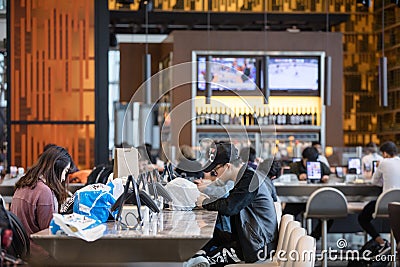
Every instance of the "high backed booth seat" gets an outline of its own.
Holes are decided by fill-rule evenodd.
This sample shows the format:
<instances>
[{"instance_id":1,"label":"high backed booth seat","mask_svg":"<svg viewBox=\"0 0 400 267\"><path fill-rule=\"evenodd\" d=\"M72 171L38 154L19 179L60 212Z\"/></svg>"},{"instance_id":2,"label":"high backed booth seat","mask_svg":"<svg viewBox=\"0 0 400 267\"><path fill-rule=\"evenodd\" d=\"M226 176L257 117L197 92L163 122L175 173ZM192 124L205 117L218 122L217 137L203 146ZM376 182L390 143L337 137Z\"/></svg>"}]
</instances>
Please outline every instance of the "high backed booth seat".
<instances>
[{"instance_id":1,"label":"high backed booth seat","mask_svg":"<svg viewBox=\"0 0 400 267\"><path fill-rule=\"evenodd\" d=\"M322 250L327 250L327 222L329 219L342 218L347 217L347 201L343 193L337 189L330 187L325 187L317 190L313 192L307 202L306 209L304 216L307 219L311 219L313 218L322 220ZM323 257L322 267L327 267L327 257Z\"/></svg>"}]
</instances>

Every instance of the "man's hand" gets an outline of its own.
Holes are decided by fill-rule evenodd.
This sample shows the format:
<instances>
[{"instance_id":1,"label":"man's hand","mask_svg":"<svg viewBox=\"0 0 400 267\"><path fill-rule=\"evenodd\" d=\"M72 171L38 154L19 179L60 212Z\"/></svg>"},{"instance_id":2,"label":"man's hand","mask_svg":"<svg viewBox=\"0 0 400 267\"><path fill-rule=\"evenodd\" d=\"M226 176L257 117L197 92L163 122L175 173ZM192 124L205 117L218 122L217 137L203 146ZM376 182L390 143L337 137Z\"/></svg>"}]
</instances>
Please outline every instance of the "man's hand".
<instances>
[{"instance_id":1,"label":"man's hand","mask_svg":"<svg viewBox=\"0 0 400 267\"><path fill-rule=\"evenodd\" d=\"M200 208L202 208L202 204L205 199L209 199L209 198L206 194L202 193L201 193L199 197L197 198L196 202L196 206Z\"/></svg>"},{"instance_id":2,"label":"man's hand","mask_svg":"<svg viewBox=\"0 0 400 267\"><path fill-rule=\"evenodd\" d=\"M299 175L299 180L302 181L307 180L307 174L305 173L303 173Z\"/></svg>"},{"instance_id":3,"label":"man's hand","mask_svg":"<svg viewBox=\"0 0 400 267\"><path fill-rule=\"evenodd\" d=\"M328 182L329 178L329 176L328 175L324 175L321 179L321 182L325 183Z\"/></svg>"}]
</instances>

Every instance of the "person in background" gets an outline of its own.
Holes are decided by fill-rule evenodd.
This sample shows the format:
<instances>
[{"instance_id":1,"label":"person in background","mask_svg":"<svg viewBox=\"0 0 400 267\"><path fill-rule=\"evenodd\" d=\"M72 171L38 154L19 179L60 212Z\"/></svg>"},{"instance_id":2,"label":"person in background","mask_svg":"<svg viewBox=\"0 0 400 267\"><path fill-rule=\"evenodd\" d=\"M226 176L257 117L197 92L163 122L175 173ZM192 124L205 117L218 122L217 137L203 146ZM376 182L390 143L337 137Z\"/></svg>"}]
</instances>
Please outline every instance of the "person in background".
<instances>
[{"instance_id":1,"label":"person in background","mask_svg":"<svg viewBox=\"0 0 400 267\"><path fill-rule=\"evenodd\" d=\"M265 178L264 180L271 194L272 199L277 203L278 199L276 189L272 181L280 176L281 168L281 162L279 161L274 160L270 159L267 159L262 162L259 165L257 170L257 174L262 177L266 177Z\"/></svg>"},{"instance_id":2,"label":"person in background","mask_svg":"<svg viewBox=\"0 0 400 267\"><path fill-rule=\"evenodd\" d=\"M203 168L201 164L196 160L194 151L190 146L186 145L182 145L181 147L180 145L180 152L178 158L179 163L177 165L175 171L180 175L184 177L190 177L196 179L203 178L204 174L202 170Z\"/></svg>"},{"instance_id":3,"label":"person in background","mask_svg":"<svg viewBox=\"0 0 400 267\"><path fill-rule=\"evenodd\" d=\"M378 149L377 145L373 142L371 142L366 145L366 151L367 155L365 155L362 159L362 172L367 179L371 178L372 176L373 161L379 161L379 162L383 160L383 157L378 154Z\"/></svg>"},{"instance_id":4,"label":"person in background","mask_svg":"<svg viewBox=\"0 0 400 267\"><path fill-rule=\"evenodd\" d=\"M239 155L243 162L247 162L248 166L256 170L257 166L256 161L256 152L254 148L252 147L243 147L240 151Z\"/></svg>"},{"instance_id":5,"label":"person in background","mask_svg":"<svg viewBox=\"0 0 400 267\"><path fill-rule=\"evenodd\" d=\"M372 184L379 185L377 186L383 187L383 193L391 189L396 188L400 188L400 159L397 155L398 151L396 146L392 141L387 141L381 145L380 150L383 156L383 160L379 164L375 172L372 177ZM391 249L388 241L383 239L371 223L372 219L372 215L375 210L376 200L370 202L364 207L363 211L359 214L358 219L359 223L364 230L370 235L375 242L379 244L378 255L382 255Z\"/></svg>"},{"instance_id":6,"label":"person in background","mask_svg":"<svg viewBox=\"0 0 400 267\"><path fill-rule=\"evenodd\" d=\"M290 163L290 172L297 175L298 179L301 181L307 180L307 161L317 161L319 155L318 150L314 147L308 147L303 150L302 155L302 160L297 162ZM304 214L306 207L306 203L286 203L285 207L282 213L285 214L292 214L295 218L300 215ZM321 162L321 169L322 175L321 182L326 183L329 179L330 169L325 164ZM318 240L321 236L321 220L312 232L311 235ZM333 220L328 220L328 231L332 224L333 224ZM302 221L301 217L299 220Z\"/></svg>"},{"instance_id":7,"label":"person in background","mask_svg":"<svg viewBox=\"0 0 400 267\"><path fill-rule=\"evenodd\" d=\"M302 155L302 160L297 162L294 162L290 164L290 172L297 175L297 176L300 181L303 181L307 180L307 161L318 161L318 157L320 156L318 150L314 147L308 147L303 150ZM321 169L322 175L321 182L326 183L329 179L330 171L329 167L322 162L321 163Z\"/></svg>"},{"instance_id":8,"label":"person in background","mask_svg":"<svg viewBox=\"0 0 400 267\"><path fill-rule=\"evenodd\" d=\"M321 142L315 141L312 142L312 147L316 148L318 152L319 155L318 156L317 161L324 163L329 169L330 167L330 165L327 159L324 155L321 154L323 154L322 147L320 143Z\"/></svg>"},{"instance_id":9,"label":"person in background","mask_svg":"<svg viewBox=\"0 0 400 267\"><path fill-rule=\"evenodd\" d=\"M61 205L67 198L67 190L65 185L66 179L72 165L74 165L72 158L65 148L54 145L47 148L40 156L38 160L15 185L16 190L13 196L11 206L11 210L20 220L26 230L29 237L32 234L48 228L54 213L58 212ZM31 242L31 254L40 253L40 249Z\"/></svg>"},{"instance_id":10,"label":"person in background","mask_svg":"<svg viewBox=\"0 0 400 267\"><path fill-rule=\"evenodd\" d=\"M144 145L146 149L147 153L149 159L151 164L157 164L157 159L152 153L152 145L148 143L145 143Z\"/></svg>"},{"instance_id":11,"label":"person in background","mask_svg":"<svg viewBox=\"0 0 400 267\"><path fill-rule=\"evenodd\" d=\"M243 260L246 262L255 262L259 260L258 254L260 250L265 251L268 256L272 249L276 249L277 225L277 219L274 204L268 189L264 183L258 183L258 177L254 170L242 162L234 145L230 143L217 143L215 150L210 157L205 169L206 173L212 171L216 173L218 179L225 181L232 180L235 184L233 189L229 191L229 196L225 198L211 199L204 195L200 195L196 203L198 207L213 211L217 211L221 215L229 216L232 230L231 233L221 231L215 228L213 237L209 242L213 244L212 249L208 249L208 244L194 257L183 264L187 267L216 265L221 266L233 263L237 263ZM255 179L258 186L251 186Z\"/></svg>"}]
</instances>

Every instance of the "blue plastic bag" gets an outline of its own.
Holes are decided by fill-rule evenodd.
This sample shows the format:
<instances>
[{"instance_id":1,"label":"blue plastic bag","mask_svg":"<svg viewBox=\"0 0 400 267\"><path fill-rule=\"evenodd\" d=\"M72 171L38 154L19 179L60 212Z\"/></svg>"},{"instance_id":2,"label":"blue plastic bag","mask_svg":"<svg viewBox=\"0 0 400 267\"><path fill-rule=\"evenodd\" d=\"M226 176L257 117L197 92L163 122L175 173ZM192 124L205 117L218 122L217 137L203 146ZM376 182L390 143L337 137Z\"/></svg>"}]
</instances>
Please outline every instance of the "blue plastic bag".
<instances>
[{"instance_id":1,"label":"blue plastic bag","mask_svg":"<svg viewBox=\"0 0 400 267\"><path fill-rule=\"evenodd\" d=\"M75 193L75 197L73 209L73 212L79 214L87 216L94 219L98 220L103 223L107 221L110 213L110 209L116 200L111 193L110 194L111 190L110 186L102 184L92 184L82 188Z\"/></svg>"}]
</instances>

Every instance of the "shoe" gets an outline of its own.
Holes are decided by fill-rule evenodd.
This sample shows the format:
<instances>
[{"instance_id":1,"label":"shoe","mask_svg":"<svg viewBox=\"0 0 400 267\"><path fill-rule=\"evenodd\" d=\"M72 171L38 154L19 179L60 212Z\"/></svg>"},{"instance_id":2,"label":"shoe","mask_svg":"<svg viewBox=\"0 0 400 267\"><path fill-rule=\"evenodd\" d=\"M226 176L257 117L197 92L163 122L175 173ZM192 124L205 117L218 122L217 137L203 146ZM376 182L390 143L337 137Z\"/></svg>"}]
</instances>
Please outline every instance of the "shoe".
<instances>
[{"instance_id":1,"label":"shoe","mask_svg":"<svg viewBox=\"0 0 400 267\"><path fill-rule=\"evenodd\" d=\"M381 244L377 252L377 255L383 255L390 251L391 247L389 242L387 240L383 240L386 242L382 245Z\"/></svg>"},{"instance_id":2,"label":"shoe","mask_svg":"<svg viewBox=\"0 0 400 267\"><path fill-rule=\"evenodd\" d=\"M209 267L210 265L210 264L206 257L202 256L196 256L198 257L194 257L185 262L184 261L183 267Z\"/></svg>"}]
</instances>

